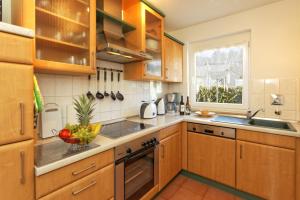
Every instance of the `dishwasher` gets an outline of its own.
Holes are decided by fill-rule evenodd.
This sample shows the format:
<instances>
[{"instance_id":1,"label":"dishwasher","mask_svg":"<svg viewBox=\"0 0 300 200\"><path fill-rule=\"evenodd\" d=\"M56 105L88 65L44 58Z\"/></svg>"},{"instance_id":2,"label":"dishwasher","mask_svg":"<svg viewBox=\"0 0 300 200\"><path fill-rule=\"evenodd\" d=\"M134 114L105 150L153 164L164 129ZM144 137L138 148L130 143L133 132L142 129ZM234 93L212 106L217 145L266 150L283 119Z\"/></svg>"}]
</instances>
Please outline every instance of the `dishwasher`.
<instances>
[{"instance_id":1,"label":"dishwasher","mask_svg":"<svg viewBox=\"0 0 300 200\"><path fill-rule=\"evenodd\" d=\"M235 172L236 150L236 129L195 123L188 123L187 127L188 135L188 171L204 177L210 179L211 179L229 186L235 187Z\"/></svg>"}]
</instances>

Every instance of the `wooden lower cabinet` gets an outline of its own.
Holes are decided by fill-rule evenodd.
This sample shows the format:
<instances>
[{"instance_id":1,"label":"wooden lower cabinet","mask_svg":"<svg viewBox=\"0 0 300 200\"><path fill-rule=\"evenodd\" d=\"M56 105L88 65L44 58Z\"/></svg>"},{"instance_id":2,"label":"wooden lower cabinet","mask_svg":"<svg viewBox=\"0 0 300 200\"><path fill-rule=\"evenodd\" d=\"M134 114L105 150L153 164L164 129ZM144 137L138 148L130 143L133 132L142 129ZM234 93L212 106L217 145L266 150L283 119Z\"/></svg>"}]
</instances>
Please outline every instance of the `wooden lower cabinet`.
<instances>
[{"instance_id":1,"label":"wooden lower cabinet","mask_svg":"<svg viewBox=\"0 0 300 200\"><path fill-rule=\"evenodd\" d=\"M0 78L0 123L0 144L6 144L25 140L33 138L33 66L29 65L13 64L0 62L0 71L1 69Z\"/></svg>"},{"instance_id":2,"label":"wooden lower cabinet","mask_svg":"<svg viewBox=\"0 0 300 200\"><path fill-rule=\"evenodd\" d=\"M108 200L113 199L114 195L114 166L115 165L111 164L83 178L64 187L40 199L43 200L76 200L74 199L83 200Z\"/></svg>"},{"instance_id":3,"label":"wooden lower cabinet","mask_svg":"<svg viewBox=\"0 0 300 200\"><path fill-rule=\"evenodd\" d=\"M181 131L177 131L177 132L170 136L160 141L159 162L159 188L160 190L174 177L181 171Z\"/></svg>"},{"instance_id":4,"label":"wooden lower cabinet","mask_svg":"<svg viewBox=\"0 0 300 200\"><path fill-rule=\"evenodd\" d=\"M188 171L230 186L235 187L235 145L236 141L235 140L223 138L188 132Z\"/></svg>"},{"instance_id":5,"label":"wooden lower cabinet","mask_svg":"<svg viewBox=\"0 0 300 200\"><path fill-rule=\"evenodd\" d=\"M237 141L237 189L256 195L265 199L276 200L295 200L295 151L287 149L241 141Z\"/></svg>"},{"instance_id":6,"label":"wooden lower cabinet","mask_svg":"<svg viewBox=\"0 0 300 200\"><path fill-rule=\"evenodd\" d=\"M0 182L0 199L7 200L18 200L22 199L27 200L34 200L34 153L33 140L27 140L29 141L20 142L12 144L4 145L0 146Z\"/></svg>"}]
</instances>

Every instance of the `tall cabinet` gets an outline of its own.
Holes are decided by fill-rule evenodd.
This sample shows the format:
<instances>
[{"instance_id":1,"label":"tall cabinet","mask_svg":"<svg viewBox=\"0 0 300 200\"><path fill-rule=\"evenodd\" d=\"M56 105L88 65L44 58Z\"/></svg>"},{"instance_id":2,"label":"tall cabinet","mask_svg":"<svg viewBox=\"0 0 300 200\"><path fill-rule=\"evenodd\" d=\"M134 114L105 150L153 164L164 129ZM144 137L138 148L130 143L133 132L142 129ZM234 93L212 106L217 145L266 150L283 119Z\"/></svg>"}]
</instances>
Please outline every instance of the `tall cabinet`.
<instances>
[{"instance_id":1,"label":"tall cabinet","mask_svg":"<svg viewBox=\"0 0 300 200\"><path fill-rule=\"evenodd\" d=\"M1 199L34 199L34 162L33 131L33 77L32 54L33 42L34 39L0 32L0 39L1 43L0 52L0 112L0 178L2 182L0 189ZM21 48L16 48L19 44Z\"/></svg>"},{"instance_id":2,"label":"tall cabinet","mask_svg":"<svg viewBox=\"0 0 300 200\"><path fill-rule=\"evenodd\" d=\"M123 16L126 21L136 26L136 30L126 34L126 39L128 43L135 45L138 50L146 53L152 56L153 60L134 63L126 64L124 70L124 79L131 80L163 80L164 74L164 42L163 38L164 32L164 16L158 12L142 1L138 0L123 0Z\"/></svg>"},{"instance_id":3,"label":"tall cabinet","mask_svg":"<svg viewBox=\"0 0 300 200\"><path fill-rule=\"evenodd\" d=\"M35 8L36 26L35 50L34 61L35 71L44 73L87 74L94 73L96 68L96 60L95 56L96 46L96 0L36 0Z\"/></svg>"}]
</instances>

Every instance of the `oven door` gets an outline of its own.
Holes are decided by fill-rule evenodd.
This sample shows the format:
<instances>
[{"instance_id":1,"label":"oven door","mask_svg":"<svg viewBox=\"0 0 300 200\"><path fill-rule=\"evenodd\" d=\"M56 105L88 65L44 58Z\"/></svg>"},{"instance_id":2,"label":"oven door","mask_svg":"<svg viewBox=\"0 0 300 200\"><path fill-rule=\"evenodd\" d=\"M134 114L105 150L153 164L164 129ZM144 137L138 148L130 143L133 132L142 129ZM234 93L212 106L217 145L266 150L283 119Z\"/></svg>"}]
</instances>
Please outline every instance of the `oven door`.
<instances>
[{"instance_id":1,"label":"oven door","mask_svg":"<svg viewBox=\"0 0 300 200\"><path fill-rule=\"evenodd\" d=\"M116 164L116 199L119 200L134 200L139 199L152 189L158 182L158 148L155 146L147 149L142 149L138 151L133 153L130 157L126 157L123 161Z\"/></svg>"}]
</instances>

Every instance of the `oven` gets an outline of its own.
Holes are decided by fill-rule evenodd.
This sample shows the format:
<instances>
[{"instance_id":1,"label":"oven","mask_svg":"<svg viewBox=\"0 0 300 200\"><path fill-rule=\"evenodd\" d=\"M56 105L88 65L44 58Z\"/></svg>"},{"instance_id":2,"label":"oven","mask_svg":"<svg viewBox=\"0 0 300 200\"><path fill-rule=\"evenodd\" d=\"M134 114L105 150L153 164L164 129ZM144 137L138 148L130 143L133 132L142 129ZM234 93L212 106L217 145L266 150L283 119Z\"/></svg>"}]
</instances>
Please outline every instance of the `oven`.
<instances>
[{"instance_id":1,"label":"oven","mask_svg":"<svg viewBox=\"0 0 300 200\"><path fill-rule=\"evenodd\" d=\"M150 140L148 136L147 140L143 138L125 145L116 148L116 156L117 158L115 162L115 179L116 195L115 193L116 200L136 200L142 197L158 184L158 142L154 136Z\"/></svg>"}]
</instances>

